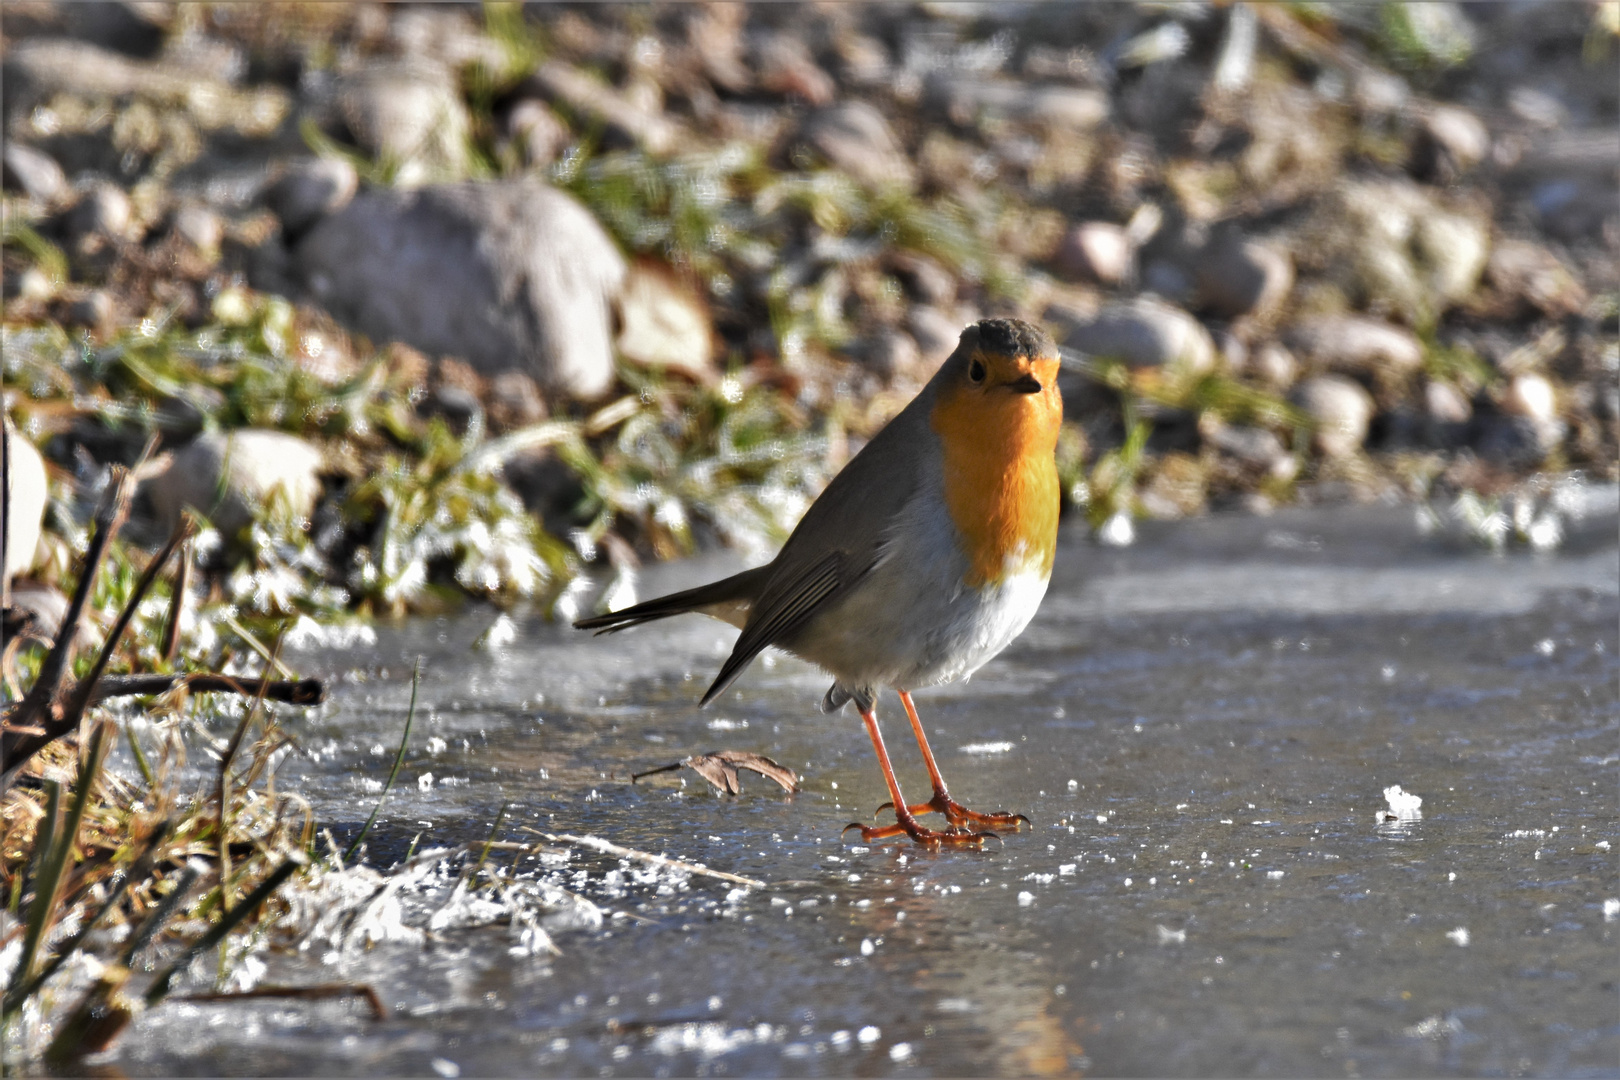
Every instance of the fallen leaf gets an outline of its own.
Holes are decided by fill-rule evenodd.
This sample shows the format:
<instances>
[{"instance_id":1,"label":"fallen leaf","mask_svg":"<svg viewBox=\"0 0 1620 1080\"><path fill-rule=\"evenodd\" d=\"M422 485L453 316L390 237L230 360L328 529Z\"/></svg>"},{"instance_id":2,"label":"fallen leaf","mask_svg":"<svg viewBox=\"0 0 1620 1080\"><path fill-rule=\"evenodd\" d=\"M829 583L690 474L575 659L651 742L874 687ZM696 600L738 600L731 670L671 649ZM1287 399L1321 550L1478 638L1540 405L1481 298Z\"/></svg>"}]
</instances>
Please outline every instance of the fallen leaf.
<instances>
[{"instance_id":1,"label":"fallen leaf","mask_svg":"<svg viewBox=\"0 0 1620 1080\"><path fill-rule=\"evenodd\" d=\"M798 777L792 770L762 755L743 751L724 750L717 752L692 756L675 763L632 775L632 783L646 776L686 767L691 768L719 791L733 795L741 793L737 769L747 769L773 780L790 793L798 789Z\"/></svg>"}]
</instances>

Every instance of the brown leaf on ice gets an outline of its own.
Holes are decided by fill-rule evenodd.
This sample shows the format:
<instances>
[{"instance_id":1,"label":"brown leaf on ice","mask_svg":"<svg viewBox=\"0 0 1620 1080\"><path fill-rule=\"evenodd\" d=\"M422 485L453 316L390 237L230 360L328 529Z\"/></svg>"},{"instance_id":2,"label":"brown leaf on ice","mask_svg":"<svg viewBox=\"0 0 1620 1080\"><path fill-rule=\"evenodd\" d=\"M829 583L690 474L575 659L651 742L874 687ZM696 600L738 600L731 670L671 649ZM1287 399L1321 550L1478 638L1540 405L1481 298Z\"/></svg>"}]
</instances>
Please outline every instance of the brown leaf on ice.
<instances>
[{"instance_id":1,"label":"brown leaf on ice","mask_svg":"<svg viewBox=\"0 0 1620 1080\"><path fill-rule=\"evenodd\" d=\"M724 750L702 755L694 755L675 763L632 775L632 783L643 777L686 767L691 768L719 791L733 795L741 793L738 770L747 769L773 780L789 793L796 792L799 778L792 770L762 755L743 751Z\"/></svg>"}]
</instances>

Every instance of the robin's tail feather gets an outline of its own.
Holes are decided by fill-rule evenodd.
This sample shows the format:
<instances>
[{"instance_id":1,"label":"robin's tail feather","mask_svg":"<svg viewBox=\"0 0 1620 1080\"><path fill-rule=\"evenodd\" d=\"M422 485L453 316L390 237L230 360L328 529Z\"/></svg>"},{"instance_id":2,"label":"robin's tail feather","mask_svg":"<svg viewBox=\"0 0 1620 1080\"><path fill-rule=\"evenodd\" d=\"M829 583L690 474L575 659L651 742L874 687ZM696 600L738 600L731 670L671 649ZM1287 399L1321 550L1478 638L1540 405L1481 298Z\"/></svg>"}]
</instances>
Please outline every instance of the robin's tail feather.
<instances>
[{"instance_id":1,"label":"robin's tail feather","mask_svg":"<svg viewBox=\"0 0 1620 1080\"><path fill-rule=\"evenodd\" d=\"M597 630L598 634L614 632L645 623L689 612L703 612L712 607L754 600L767 567L758 567L709 584L657 598L620 610L575 621L572 625L577 629Z\"/></svg>"}]
</instances>

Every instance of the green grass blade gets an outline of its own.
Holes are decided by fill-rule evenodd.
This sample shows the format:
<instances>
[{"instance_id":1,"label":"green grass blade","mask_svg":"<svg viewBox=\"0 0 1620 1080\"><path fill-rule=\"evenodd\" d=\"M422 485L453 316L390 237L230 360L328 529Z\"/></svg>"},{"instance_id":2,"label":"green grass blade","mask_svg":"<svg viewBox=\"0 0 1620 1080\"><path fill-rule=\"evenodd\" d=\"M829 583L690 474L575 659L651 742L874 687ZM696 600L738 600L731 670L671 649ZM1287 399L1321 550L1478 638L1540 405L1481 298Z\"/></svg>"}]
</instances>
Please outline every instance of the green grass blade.
<instances>
[{"instance_id":1,"label":"green grass blade","mask_svg":"<svg viewBox=\"0 0 1620 1080\"><path fill-rule=\"evenodd\" d=\"M345 861L352 860L374 824L394 784L403 762L416 711L421 665L420 657L413 670L411 698L404 729L390 773L377 803L362 829L345 853Z\"/></svg>"}]
</instances>

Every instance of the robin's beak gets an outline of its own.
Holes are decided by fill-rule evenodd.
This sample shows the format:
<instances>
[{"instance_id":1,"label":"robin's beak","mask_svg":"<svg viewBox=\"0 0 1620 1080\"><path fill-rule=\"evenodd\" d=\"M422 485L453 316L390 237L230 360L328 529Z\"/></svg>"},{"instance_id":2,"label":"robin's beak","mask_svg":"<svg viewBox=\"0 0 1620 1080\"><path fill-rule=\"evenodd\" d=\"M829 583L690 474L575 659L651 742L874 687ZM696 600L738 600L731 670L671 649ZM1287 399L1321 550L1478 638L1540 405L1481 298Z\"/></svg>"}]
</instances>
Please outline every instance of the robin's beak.
<instances>
[{"instance_id":1,"label":"robin's beak","mask_svg":"<svg viewBox=\"0 0 1620 1080\"><path fill-rule=\"evenodd\" d=\"M1010 389L1017 393L1024 394L1040 393L1044 388L1039 380L1033 374L1025 374L1024 376L1007 384Z\"/></svg>"}]
</instances>

